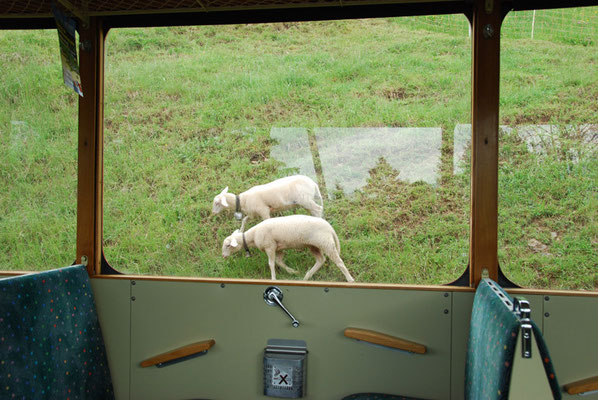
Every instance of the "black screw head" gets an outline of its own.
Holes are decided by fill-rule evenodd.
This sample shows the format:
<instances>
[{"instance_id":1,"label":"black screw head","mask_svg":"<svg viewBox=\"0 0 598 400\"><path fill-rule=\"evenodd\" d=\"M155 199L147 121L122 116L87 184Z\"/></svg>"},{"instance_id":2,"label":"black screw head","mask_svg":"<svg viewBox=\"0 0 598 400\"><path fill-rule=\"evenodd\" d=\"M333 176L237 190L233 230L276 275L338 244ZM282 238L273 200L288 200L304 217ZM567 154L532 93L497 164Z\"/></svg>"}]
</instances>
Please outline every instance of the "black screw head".
<instances>
[{"instance_id":1,"label":"black screw head","mask_svg":"<svg viewBox=\"0 0 598 400\"><path fill-rule=\"evenodd\" d=\"M550 297L549 296L545 296L544 300L547 301L551 300L550 299Z\"/></svg>"},{"instance_id":2,"label":"black screw head","mask_svg":"<svg viewBox=\"0 0 598 400\"><path fill-rule=\"evenodd\" d=\"M444 314L448 314L449 312L449 310L448 309L444 309Z\"/></svg>"},{"instance_id":3,"label":"black screw head","mask_svg":"<svg viewBox=\"0 0 598 400\"><path fill-rule=\"evenodd\" d=\"M134 297L133 295L131 298L132 301L135 301L136 299L135 295Z\"/></svg>"},{"instance_id":4,"label":"black screw head","mask_svg":"<svg viewBox=\"0 0 598 400\"><path fill-rule=\"evenodd\" d=\"M221 288L225 288L225 284L223 283L221 283L220 286Z\"/></svg>"},{"instance_id":5,"label":"black screw head","mask_svg":"<svg viewBox=\"0 0 598 400\"><path fill-rule=\"evenodd\" d=\"M330 289L329 288L325 288L324 290L327 294L328 293Z\"/></svg>"},{"instance_id":6,"label":"black screw head","mask_svg":"<svg viewBox=\"0 0 598 400\"><path fill-rule=\"evenodd\" d=\"M547 311L544 315L545 317L549 317L550 315Z\"/></svg>"}]
</instances>

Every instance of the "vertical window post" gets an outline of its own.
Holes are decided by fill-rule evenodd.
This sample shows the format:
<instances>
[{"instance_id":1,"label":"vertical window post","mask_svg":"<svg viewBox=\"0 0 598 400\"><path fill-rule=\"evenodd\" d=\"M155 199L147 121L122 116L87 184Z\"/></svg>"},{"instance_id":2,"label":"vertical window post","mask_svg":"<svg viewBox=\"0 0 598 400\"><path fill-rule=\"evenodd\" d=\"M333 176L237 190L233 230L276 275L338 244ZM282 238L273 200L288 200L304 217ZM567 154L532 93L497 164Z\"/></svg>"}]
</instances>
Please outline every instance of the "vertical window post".
<instances>
[{"instance_id":1,"label":"vertical window post","mask_svg":"<svg viewBox=\"0 0 598 400\"><path fill-rule=\"evenodd\" d=\"M104 33L99 18L91 17L88 25L80 28L80 74L84 98L79 96L78 153L77 221L77 246L76 262L81 263L85 256L88 261L87 267L88 273L92 275L100 273L102 230L102 209L103 175L102 161L103 155L103 95L104 73Z\"/></svg>"},{"instance_id":2,"label":"vertical window post","mask_svg":"<svg viewBox=\"0 0 598 400\"><path fill-rule=\"evenodd\" d=\"M502 19L501 0L475 0L473 7L472 56L472 157L471 192L470 251L469 259L470 269L470 286L476 287L482 276L482 271L487 270L490 278L497 281L498 275L497 240L498 197L498 141L499 95L500 28Z\"/></svg>"}]
</instances>

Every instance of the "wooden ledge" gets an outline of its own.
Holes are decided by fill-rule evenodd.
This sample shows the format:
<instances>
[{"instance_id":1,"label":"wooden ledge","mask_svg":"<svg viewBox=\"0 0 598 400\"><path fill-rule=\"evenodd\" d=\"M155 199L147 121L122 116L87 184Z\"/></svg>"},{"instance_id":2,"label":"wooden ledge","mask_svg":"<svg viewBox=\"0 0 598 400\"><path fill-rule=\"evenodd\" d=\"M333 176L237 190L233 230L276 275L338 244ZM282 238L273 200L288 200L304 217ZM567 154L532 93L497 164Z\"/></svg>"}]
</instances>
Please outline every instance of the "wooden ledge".
<instances>
[{"instance_id":1,"label":"wooden ledge","mask_svg":"<svg viewBox=\"0 0 598 400\"><path fill-rule=\"evenodd\" d=\"M187 359L188 358L195 355L199 355L199 353L206 352L215 344L215 340L211 339L195 343L166 352L143 361L139 364L143 368L161 364L172 363L183 358Z\"/></svg>"},{"instance_id":2,"label":"wooden ledge","mask_svg":"<svg viewBox=\"0 0 598 400\"><path fill-rule=\"evenodd\" d=\"M124 275L93 275L92 279L118 280L152 281L165 283L170 282L193 283L229 284L256 285L262 286L267 285L304 287L333 288L344 289L349 288L370 289L393 290L434 291L439 291L447 293L458 292L466 292L475 293L475 288L460 286L436 285L401 284L389 283L375 283L345 282L286 280L256 279L232 278L189 277L150 275ZM593 293L598 297L598 292Z\"/></svg>"},{"instance_id":3,"label":"wooden ledge","mask_svg":"<svg viewBox=\"0 0 598 400\"><path fill-rule=\"evenodd\" d=\"M581 380L564 385L564 389L567 393L572 395L577 394L594 391L598 391L598 376L593 377Z\"/></svg>"},{"instance_id":4,"label":"wooden ledge","mask_svg":"<svg viewBox=\"0 0 598 400\"><path fill-rule=\"evenodd\" d=\"M344 334L346 337L374 344L392 348L413 353L424 354L428 351L424 345L374 331L370 330L349 327L345 329Z\"/></svg>"}]
</instances>

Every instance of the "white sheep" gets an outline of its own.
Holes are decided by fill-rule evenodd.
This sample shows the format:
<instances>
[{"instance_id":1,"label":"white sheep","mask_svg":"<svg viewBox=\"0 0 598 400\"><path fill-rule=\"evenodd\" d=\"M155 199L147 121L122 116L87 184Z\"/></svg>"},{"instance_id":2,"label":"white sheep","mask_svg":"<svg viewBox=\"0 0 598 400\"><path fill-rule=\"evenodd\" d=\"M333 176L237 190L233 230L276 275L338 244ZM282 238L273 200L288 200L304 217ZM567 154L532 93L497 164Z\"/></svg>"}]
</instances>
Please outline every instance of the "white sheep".
<instances>
[{"instance_id":1,"label":"white sheep","mask_svg":"<svg viewBox=\"0 0 598 400\"><path fill-rule=\"evenodd\" d=\"M323 216L323 207L314 202L314 198L322 204L322 198L318 186L311 178L301 175L295 175L276 180L263 185L256 186L238 195L228 193L228 186L214 198L212 211L214 215L225 209L234 210L238 219L244 214L250 217L260 216L263 220L270 218L271 213L286 210L297 206L301 206L308 210L311 215L319 217Z\"/></svg>"},{"instance_id":2,"label":"white sheep","mask_svg":"<svg viewBox=\"0 0 598 400\"><path fill-rule=\"evenodd\" d=\"M284 264L282 251L291 248L297 249L308 248L316 259L316 263L307 273L303 279L307 280L313 276L325 262L327 256L335 263L344 275L348 282L353 282L354 280L340 257L340 244L337 236L332 226L325 219L304 215L294 215L268 219L243 232L244 225L247 217L244 218L241 230L237 230L223 241L222 254L224 258L244 248L249 255L249 247L255 247L267 253L272 280L276 280L275 263L290 273L296 274L298 272Z\"/></svg>"}]
</instances>

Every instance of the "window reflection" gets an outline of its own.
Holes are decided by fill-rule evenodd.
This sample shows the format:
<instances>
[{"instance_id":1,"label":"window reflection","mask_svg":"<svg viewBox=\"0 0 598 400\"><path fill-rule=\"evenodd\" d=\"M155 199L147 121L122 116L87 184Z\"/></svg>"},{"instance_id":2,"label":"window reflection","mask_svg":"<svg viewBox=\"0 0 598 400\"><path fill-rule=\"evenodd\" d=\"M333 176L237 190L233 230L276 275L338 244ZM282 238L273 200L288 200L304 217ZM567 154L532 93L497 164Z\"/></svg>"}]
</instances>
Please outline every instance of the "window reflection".
<instances>
[{"instance_id":1,"label":"window reflection","mask_svg":"<svg viewBox=\"0 0 598 400\"><path fill-rule=\"evenodd\" d=\"M312 129L298 128L273 128L270 133L271 137L278 140L278 144L271 149L271 156L284 164L284 168L293 168L319 182L321 191L331 194L334 190L340 190L346 195L351 195L366 185L369 174L381 158L399 173L397 179L407 183L421 181L431 184L436 184L439 178L439 165L441 156L442 134L441 128L395 128L391 127L353 128L325 128Z\"/></svg>"}]
</instances>

